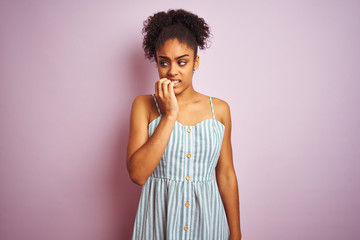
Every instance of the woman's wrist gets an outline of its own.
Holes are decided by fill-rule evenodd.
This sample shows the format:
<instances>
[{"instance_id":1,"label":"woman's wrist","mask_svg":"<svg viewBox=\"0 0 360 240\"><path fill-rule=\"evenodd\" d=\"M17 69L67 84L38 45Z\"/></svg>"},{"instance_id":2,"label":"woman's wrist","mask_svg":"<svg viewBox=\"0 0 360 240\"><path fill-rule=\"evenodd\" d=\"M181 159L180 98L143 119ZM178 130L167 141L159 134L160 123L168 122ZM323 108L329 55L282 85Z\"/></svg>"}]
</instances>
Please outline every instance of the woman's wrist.
<instances>
[{"instance_id":1,"label":"woman's wrist","mask_svg":"<svg viewBox=\"0 0 360 240\"><path fill-rule=\"evenodd\" d=\"M163 118L169 121L174 121L175 122L177 118L177 114L165 114L164 113Z\"/></svg>"}]
</instances>

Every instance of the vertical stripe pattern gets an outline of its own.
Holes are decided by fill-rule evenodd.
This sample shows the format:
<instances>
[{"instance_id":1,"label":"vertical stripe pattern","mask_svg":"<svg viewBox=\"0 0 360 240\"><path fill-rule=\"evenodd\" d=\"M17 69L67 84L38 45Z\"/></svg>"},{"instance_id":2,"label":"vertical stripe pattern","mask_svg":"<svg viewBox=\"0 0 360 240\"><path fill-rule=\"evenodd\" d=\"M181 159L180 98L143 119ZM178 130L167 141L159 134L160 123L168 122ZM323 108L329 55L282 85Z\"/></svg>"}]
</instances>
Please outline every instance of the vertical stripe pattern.
<instances>
[{"instance_id":1,"label":"vertical stripe pattern","mask_svg":"<svg viewBox=\"0 0 360 240\"><path fill-rule=\"evenodd\" d=\"M229 240L229 229L224 207L215 178L215 169L220 153L225 127L222 123L216 120L211 97L210 102L213 118L204 120L192 126L186 126L176 121L166 148L159 164L143 186L134 225L132 240ZM149 137L153 134L162 117L158 104L154 95L153 96L160 116L149 124Z\"/></svg>"}]
</instances>

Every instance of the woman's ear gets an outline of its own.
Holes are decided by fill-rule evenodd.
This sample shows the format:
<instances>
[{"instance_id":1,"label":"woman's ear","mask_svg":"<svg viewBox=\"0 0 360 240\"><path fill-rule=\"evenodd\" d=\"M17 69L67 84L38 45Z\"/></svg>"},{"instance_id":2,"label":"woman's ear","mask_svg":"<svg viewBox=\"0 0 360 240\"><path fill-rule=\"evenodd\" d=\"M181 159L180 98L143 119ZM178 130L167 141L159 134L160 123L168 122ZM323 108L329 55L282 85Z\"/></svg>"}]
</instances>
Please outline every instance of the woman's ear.
<instances>
[{"instance_id":1,"label":"woman's ear","mask_svg":"<svg viewBox=\"0 0 360 240\"><path fill-rule=\"evenodd\" d=\"M194 64L193 71L197 70L197 69L199 66L199 55L197 55L194 61Z\"/></svg>"}]
</instances>

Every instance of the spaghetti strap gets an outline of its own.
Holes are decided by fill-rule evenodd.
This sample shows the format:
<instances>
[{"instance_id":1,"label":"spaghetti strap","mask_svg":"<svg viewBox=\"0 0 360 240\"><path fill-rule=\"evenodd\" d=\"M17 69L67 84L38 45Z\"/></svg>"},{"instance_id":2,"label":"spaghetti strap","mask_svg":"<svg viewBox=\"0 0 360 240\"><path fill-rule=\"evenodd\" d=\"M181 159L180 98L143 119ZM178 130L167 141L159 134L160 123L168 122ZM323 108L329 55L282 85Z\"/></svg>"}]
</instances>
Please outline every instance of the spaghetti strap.
<instances>
[{"instance_id":1,"label":"spaghetti strap","mask_svg":"<svg viewBox=\"0 0 360 240\"><path fill-rule=\"evenodd\" d=\"M215 119L215 115L212 101L212 99L210 96L210 102L212 111L213 119Z\"/></svg>"},{"instance_id":2,"label":"spaghetti strap","mask_svg":"<svg viewBox=\"0 0 360 240\"><path fill-rule=\"evenodd\" d=\"M159 114L161 115L160 109L157 102L155 95L156 94L152 94L153 97L157 108Z\"/></svg>"}]
</instances>

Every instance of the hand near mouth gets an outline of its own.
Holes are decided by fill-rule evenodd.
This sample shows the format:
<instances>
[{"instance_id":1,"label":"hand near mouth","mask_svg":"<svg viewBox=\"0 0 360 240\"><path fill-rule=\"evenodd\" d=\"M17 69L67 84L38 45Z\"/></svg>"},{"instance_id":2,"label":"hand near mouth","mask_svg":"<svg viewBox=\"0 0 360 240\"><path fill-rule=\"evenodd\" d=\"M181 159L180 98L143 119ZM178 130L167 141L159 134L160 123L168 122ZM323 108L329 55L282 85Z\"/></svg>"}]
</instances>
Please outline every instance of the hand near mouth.
<instances>
[{"instance_id":1,"label":"hand near mouth","mask_svg":"<svg viewBox=\"0 0 360 240\"><path fill-rule=\"evenodd\" d=\"M162 78L155 83L155 95L158 101L158 102L162 115L170 117L175 119L176 120L178 113L179 108L178 105L176 97L174 91L174 85L180 84L178 82L178 81L171 80L167 78Z\"/></svg>"}]
</instances>

